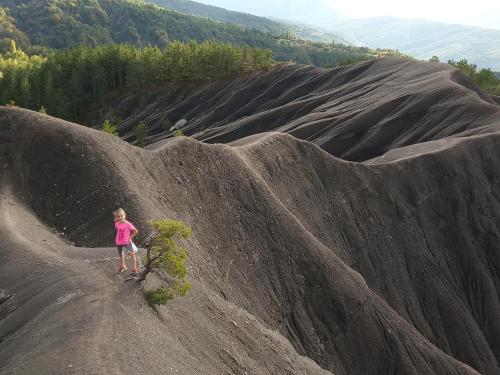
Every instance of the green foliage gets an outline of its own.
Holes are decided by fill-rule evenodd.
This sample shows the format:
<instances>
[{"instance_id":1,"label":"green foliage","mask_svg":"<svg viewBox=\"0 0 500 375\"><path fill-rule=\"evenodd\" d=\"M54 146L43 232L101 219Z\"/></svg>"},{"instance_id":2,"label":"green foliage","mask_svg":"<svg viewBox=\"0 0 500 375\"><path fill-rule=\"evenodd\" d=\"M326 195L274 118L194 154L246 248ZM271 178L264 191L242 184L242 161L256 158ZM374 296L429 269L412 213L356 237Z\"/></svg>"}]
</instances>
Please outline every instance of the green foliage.
<instances>
[{"instance_id":1,"label":"green foliage","mask_svg":"<svg viewBox=\"0 0 500 375\"><path fill-rule=\"evenodd\" d=\"M181 0L153 0L154 3L165 8L175 10L184 13L207 18L221 22L239 25L245 28L255 29L266 33L281 34L289 30L286 26L277 22L273 21L268 18L260 17L244 13L236 12L213 6L202 4L198 2Z\"/></svg>"},{"instance_id":2,"label":"green foliage","mask_svg":"<svg viewBox=\"0 0 500 375\"><path fill-rule=\"evenodd\" d=\"M476 72L477 67L475 64L469 63L466 59L462 59L458 61L450 60L448 60L448 64L452 65L461 70L464 74L468 76L469 78L474 79L477 72L477 70Z\"/></svg>"},{"instance_id":3,"label":"green foliage","mask_svg":"<svg viewBox=\"0 0 500 375\"><path fill-rule=\"evenodd\" d=\"M177 295L181 296L185 296L189 291L192 287L192 284L186 281L179 281L174 284L174 289Z\"/></svg>"},{"instance_id":4,"label":"green foliage","mask_svg":"<svg viewBox=\"0 0 500 375\"><path fill-rule=\"evenodd\" d=\"M368 49L369 53L374 57L381 58L379 57L393 56L400 57L408 59L414 59L412 56L408 55L397 50L386 48L378 48L374 49Z\"/></svg>"},{"instance_id":5,"label":"green foliage","mask_svg":"<svg viewBox=\"0 0 500 375\"><path fill-rule=\"evenodd\" d=\"M174 131L174 136L177 137L181 137L185 136L182 130L179 129Z\"/></svg>"},{"instance_id":6,"label":"green foliage","mask_svg":"<svg viewBox=\"0 0 500 375\"><path fill-rule=\"evenodd\" d=\"M177 296L184 296L188 293L192 286L192 284L186 281L182 280L176 282L171 286L162 286L154 289L148 290L145 293L146 298L150 304L163 305Z\"/></svg>"},{"instance_id":7,"label":"green foliage","mask_svg":"<svg viewBox=\"0 0 500 375\"><path fill-rule=\"evenodd\" d=\"M145 260L146 266L140 278L141 281L145 279L148 273L154 270L165 272L169 278L174 280L173 285L160 287L146 292L146 296L151 303L158 304L163 304L176 296L185 296L191 287L190 283L184 280L187 272L186 263L188 256L186 249L179 245L179 241L184 240L190 237L192 233L191 229L182 222L174 220L157 220L150 222L156 232L148 248L147 255Z\"/></svg>"},{"instance_id":8,"label":"green foliage","mask_svg":"<svg viewBox=\"0 0 500 375\"><path fill-rule=\"evenodd\" d=\"M23 32L19 30L16 26L16 22L14 18L8 15L8 9L2 8L0 6L0 53L4 53L11 49L12 44L17 42L21 47L25 48L30 44L28 36Z\"/></svg>"},{"instance_id":9,"label":"green foliage","mask_svg":"<svg viewBox=\"0 0 500 375\"><path fill-rule=\"evenodd\" d=\"M478 84L482 89L487 91L496 95L500 94L500 80L495 73L488 69L482 69L478 71L476 65L468 62L466 59L462 59L459 61L449 60L447 63L459 69L466 75Z\"/></svg>"},{"instance_id":10,"label":"green foliage","mask_svg":"<svg viewBox=\"0 0 500 375\"><path fill-rule=\"evenodd\" d=\"M138 142L137 145L142 148L145 144L145 139L148 134L148 130L149 128L147 124L142 121L133 128L133 132Z\"/></svg>"},{"instance_id":11,"label":"green foliage","mask_svg":"<svg viewBox=\"0 0 500 375\"><path fill-rule=\"evenodd\" d=\"M272 49L274 59L281 61L291 61L303 64L310 64L323 67L334 67L365 60L376 57L376 51L365 47L357 47L340 44L313 42L295 38L293 39L287 39L287 34L277 39L278 45Z\"/></svg>"},{"instance_id":12,"label":"green foliage","mask_svg":"<svg viewBox=\"0 0 500 375\"><path fill-rule=\"evenodd\" d=\"M21 106L35 110L43 106L51 115L73 121L83 121L91 107L110 91L125 88L135 88L154 83L184 80L205 81L270 68L274 59L332 67L398 52L387 50L373 50L339 44L304 41L287 32L280 36L251 29L171 12L140 0L70 0L38 0L24 1L10 0L8 7L0 9L0 102L6 103L12 99ZM22 51L29 50L31 56Z\"/></svg>"},{"instance_id":13,"label":"green foliage","mask_svg":"<svg viewBox=\"0 0 500 375\"><path fill-rule=\"evenodd\" d=\"M23 48L33 47L68 48L80 45L94 46L108 44L131 44L139 47L152 46L163 47L174 40L185 42L192 40L199 42L212 40L265 49L279 49L279 35L283 34L291 40L295 39L294 33L302 34L300 28L287 35L288 28L281 24L264 18L247 15L226 21L216 22L205 17L197 17L168 10L141 0L75 0L68 1L58 0L37 0L23 1L9 0L9 7L1 8L4 13L4 33L2 33L2 19L0 15L0 37L13 39ZM304 34L310 36L318 33L308 31ZM330 34L326 40L332 39ZM221 21L219 17L212 17Z\"/></svg>"},{"instance_id":14,"label":"green foliage","mask_svg":"<svg viewBox=\"0 0 500 375\"><path fill-rule=\"evenodd\" d=\"M434 55L429 59L429 62L438 62L440 61L438 56Z\"/></svg>"},{"instance_id":15,"label":"green foliage","mask_svg":"<svg viewBox=\"0 0 500 375\"><path fill-rule=\"evenodd\" d=\"M46 114L47 113L45 107L42 105L39 110L38 112L44 114Z\"/></svg>"},{"instance_id":16,"label":"green foliage","mask_svg":"<svg viewBox=\"0 0 500 375\"><path fill-rule=\"evenodd\" d=\"M51 115L75 121L84 119L91 105L102 98L107 92L125 87L138 87L154 83L184 80L206 81L240 73L245 70L268 69L272 63L270 52L251 48L239 48L229 44L210 41L199 43L192 41L188 43L173 42L163 49L150 46L141 49L126 45L113 45L94 47L80 47L67 50L51 51L47 57L29 56L12 43L5 54L0 56L0 100L4 103L13 100L23 107L35 110L43 106ZM245 53L252 61L247 65L241 60Z\"/></svg>"},{"instance_id":17,"label":"green foliage","mask_svg":"<svg viewBox=\"0 0 500 375\"><path fill-rule=\"evenodd\" d=\"M272 51L273 58L282 61L292 60L298 63L337 66L346 62L364 60L380 55L380 51L340 44L312 42L297 38L296 35L316 35L317 33L294 27L293 33L289 31L289 27L266 19L247 15L243 16L247 21L238 18L230 21L234 24L211 21L204 17L195 17L170 11L142 1L108 0L73 0L68 2L60 0L32 0L28 2L13 2L13 6L5 8L6 32L3 37L15 40L24 48L37 49L41 47L58 48L67 48L79 45L95 46L109 44L130 44L140 47L152 46L162 48L174 41L186 42L193 40L199 42L213 40ZM333 35L329 35L326 40L336 39ZM383 54L392 53L384 50ZM181 6L188 4L177 4ZM263 21L266 25L262 27Z\"/></svg>"},{"instance_id":18,"label":"green foliage","mask_svg":"<svg viewBox=\"0 0 500 375\"><path fill-rule=\"evenodd\" d=\"M301 25L288 22L277 22L265 17L261 17L245 13L230 11L219 7L202 4L198 2L182 0L153 0L154 3L165 8L175 10L179 12L196 16L209 18L216 21L238 25L246 29L252 29L267 33L274 35L282 35L288 39L292 40L297 38L319 42L330 43L333 39L337 42L344 42L346 41L337 35L312 28L307 25Z\"/></svg>"},{"instance_id":19,"label":"green foliage","mask_svg":"<svg viewBox=\"0 0 500 375\"><path fill-rule=\"evenodd\" d=\"M498 95L500 96L500 82L495 88L493 91L493 94Z\"/></svg>"},{"instance_id":20,"label":"green foliage","mask_svg":"<svg viewBox=\"0 0 500 375\"><path fill-rule=\"evenodd\" d=\"M475 80L478 85L484 90L494 92L497 87L500 83L500 80L497 78L496 74L489 69L481 69L475 76Z\"/></svg>"},{"instance_id":21,"label":"green foliage","mask_svg":"<svg viewBox=\"0 0 500 375\"><path fill-rule=\"evenodd\" d=\"M187 271L185 265L187 258L187 253L184 247L177 245L178 239L186 239L190 237L192 232L190 228L184 225L181 221L167 220L161 221L153 221L152 225L158 235L155 236L151 250L151 257L154 258L153 266L166 271L170 276L183 279Z\"/></svg>"},{"instance_id":22,"label":"green foliage","mask_svg":"<svg viewBox=\"0 0 500 375\"><path fill-rule=\"evenodd\" d=\"M112 123L107 119L103 122L102 131L109 134L116 135L117 137L118 133L118 127L117 125Z\"/></svg>"},{"instance_id":23,"label":"green foliage","mask_svg":"<svg viewBox=\"0 0 500 375\"><path fill-rule=\"evenodd\" d=\"M162 305L166 304L167 302L175 297L175 291L174 289L170 287L165 287L163 286L155 289L147 290L145 293L146 298L151 304Z\"/></svg>"}]
</instances>

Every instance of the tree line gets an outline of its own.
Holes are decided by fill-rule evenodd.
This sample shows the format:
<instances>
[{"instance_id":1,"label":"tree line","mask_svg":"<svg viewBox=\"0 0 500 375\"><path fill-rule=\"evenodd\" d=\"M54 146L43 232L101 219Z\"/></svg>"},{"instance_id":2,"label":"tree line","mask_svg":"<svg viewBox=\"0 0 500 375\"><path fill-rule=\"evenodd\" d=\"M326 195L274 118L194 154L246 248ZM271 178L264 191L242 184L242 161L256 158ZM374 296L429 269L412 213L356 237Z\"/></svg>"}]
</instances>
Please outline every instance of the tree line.
<instances>
[{"instance_id":1,"label":"tree line","mask_svg":"<svg viewBox=\"0 0 500 375\"><path fill-rule=\"evenodd\" d=\"M496 95L500 95L500 78L497 73L493 72L490 68L486 68L478 69L477 65L469 62L467 59L462 59L457 61L449 59L447 63L459 69L463 73L475 82L481 89ZM432 56L429 62L439 62L439 58L436 56Z\"/></svg>"},{"instance_id":2,"label":"tree line","mask_svg":"<svg viewBox=\"0 0 500 375\"><path fill-rule=\"evenodd\" d=\"M91 2L84 0L61 1L41 0L3 0L0 5L0 51L7 51L11 39L16 41L17 45L29 54L46 54L50 48L56 49L69 48L80 45L93 46L112 44L130 44L137 47L152 45L163 48L174 40L187 42L193 40L200 42L214 40L232 44L273 50L273 59L280 61L292 60L297 63L331 67L372 58L381 54L368 48L329 43L319 43L298 39L291 33L283 33L276 29L265 32L249 27L244 27L229 23L215 22L206 18L192 16L167 10L141 0L96 0ZM383 54L393 54L392 50Z\"/></svg>"},{"instance_id":3,"label":"tree line","mask_svg":"<svg viewBox=\"0 0 500 375\"><path fill-rule=\"evenodd\" d=\"M154 83L184 80L204 81L269 68L272 64L271 51L247 47L238 47L225 43L210 41L200 43L193 41L184 43L176 41L170 43L163 49L152 46L137 48L130 45L106 45L94 47L80 47L51 51L45 56L34 55L30 56L16 47L15 42L11 41L8 51L0 56L0 103L16 105L35 110L42 109L51 115L74 121L82 119L92 104L109 91L124 88L133 88Z\"/></svg>"}]
</instances>

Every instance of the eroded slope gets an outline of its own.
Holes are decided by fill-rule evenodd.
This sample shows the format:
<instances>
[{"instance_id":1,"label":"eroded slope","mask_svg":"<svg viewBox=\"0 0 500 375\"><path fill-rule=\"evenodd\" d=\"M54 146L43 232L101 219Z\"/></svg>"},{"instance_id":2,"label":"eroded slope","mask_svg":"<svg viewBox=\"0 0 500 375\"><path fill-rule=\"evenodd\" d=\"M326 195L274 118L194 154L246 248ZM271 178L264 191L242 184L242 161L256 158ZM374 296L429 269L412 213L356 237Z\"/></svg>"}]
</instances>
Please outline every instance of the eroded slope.
<instances>
[{"instance_id":1,"label":"eroded slope","mask_svg":"<svg viewBox=\"0 0 500 375\"><path fill-rule=\"evenodd\" d=\"M499 307L498 211L498 134L458 140L442 150L380 164L358 164L338 160L312 144L286 135L272 134L241 140L238 146L208 145L184 137L153 150L137 149L115 137L21 109L0 108L0 126L3 204L2 253L0 288L15 296L10 313L0 323L2 335L0 363L8 371L30 373L23 363L37 363L49 373L65 350L81 371L91 372L96 364L110 373L121 373L145 363L150 373L164 373L169 367L182 373L322 373L327 370L335 374L476 374L498 374ZM148 218L177 218L186 221L195 231L188 247L193 294L160 309L161 321L145 306L142 296L114 275L113 249L74 248L49 235L45 229L25 231L23 225L32 212L81 246L111 246L110 212L115 204L124 206L143 234L148 233ZM62 340L46 341L47 335L79 339L85 347L100 344L97 349L76 353ZM80 312L86 319L76 321L59 307L43 315L60 298L75 290L81 291L60 305ZM113 343L124 339L124 330L135 337L133 356L123 356ZM65 287L42 295L48 275L55 275ZM60 263L57 269L40 265L40 256ZM29 290L40 295L37 303L26 296ZM48 318L57 320L58 325L45 325ZM18 204L9 204L9 195ZM24 257L15 256L22 248Z\"/></svg>"},{"instance_id":2,"label":"eroded slope","mask_svg":"<svg viewBox=\"0 0 500 375\"><path fill-rule=\"evenodd\" d=\"M104 119L118 116L122 119L120 131L126 140L133 141L132 128L142 120L151 128L151 143L171 135L167 119L173 123L186 118L187 124L181 128L188 135L208 143L228 143L250 135L268 131L284 132L316 144L331 154L346 160L361 161L379 156L394 148L458 135L463 132L486 133L497 131L500 125L500 106L460 72L447 64L422 62L395 58L383 58L332 69L324 69L311 66L295 65L279 66L267 72L259 72L245 77L205 84L189 83L174 84L168 87L149 88L109 103L109 113L94 116L94 121L100 125Z\"/></svg>"}]
</instances>

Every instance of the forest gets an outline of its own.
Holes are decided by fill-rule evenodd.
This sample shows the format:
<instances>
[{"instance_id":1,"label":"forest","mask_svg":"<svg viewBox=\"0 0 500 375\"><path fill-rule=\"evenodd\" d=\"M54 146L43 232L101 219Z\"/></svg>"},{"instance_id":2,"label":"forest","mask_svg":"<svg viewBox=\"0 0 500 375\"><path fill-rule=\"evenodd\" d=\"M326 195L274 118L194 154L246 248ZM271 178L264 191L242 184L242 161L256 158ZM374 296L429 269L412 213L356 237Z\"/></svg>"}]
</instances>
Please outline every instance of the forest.
<instances>
[{"instance_id":1,"label":"forest","mask_svg":"<svg viewBox=\"0 0 500 375\"><path fill-rule=\"evenodd\" d=\"M457 61L449 59L447 63L459 69L467 76L472 80L483 90L495 95L500 95L500 78L498 74L487 68L478 69L477 65L470 62L466 59L462 59ZM433 62L439 62L439 57L434 56L428 61Z\"/></svg>"},{"instance_id":2,"label":"forest","mask_svg":"<svg viewBox=\"0 0 500 375\"><path fill-rule=\"evenodd\" d=\"M95 46L106 44L130 44L140 48L152 45L162 48L174 40L186 42L193 40L199 42L215 40L241 46L269 49L273 52L273 59L280 61L291 60L298 63L322 66L334 66L372 58L381 52L361 47L357 47L336 43L321 43L304 40L289 32L278 32L278 28L269 33L233 24L213 21L203 17L196 17L168 10L153 4L138 0L34 0L30 1L8 0L0 0L0 52L5 51L9 48L10 40L14 40L18 46L29 55L47 53L47 49L64 49L82 45ZM387 50L383 54L392 55L398 52Z\"/></svg>"},{"instance_id":3,"label":"forest","mask_svg":"<svg viewBox=\"0 0 500 375\"><path fill-rule=\"evenodd\" d=\"M38 110L60 118L76 121L82 119L92 104L97 101L107 92L122 88L131 88L164 82L185 80L196 81L205 81L269 68L272 64L271 54L269 50L246 47L236 47L227 43L208 41L200 43L193 41L184 43L176 41L170 43L164 48L152 46L140 48L129 45L106 45L94 47L81 46L69 49L55 50L44 56L34 55L30 56L16 47L15 41L11 41L9 50L0 57L0 102L4 104Z\"/></svg>"}]
</instances>

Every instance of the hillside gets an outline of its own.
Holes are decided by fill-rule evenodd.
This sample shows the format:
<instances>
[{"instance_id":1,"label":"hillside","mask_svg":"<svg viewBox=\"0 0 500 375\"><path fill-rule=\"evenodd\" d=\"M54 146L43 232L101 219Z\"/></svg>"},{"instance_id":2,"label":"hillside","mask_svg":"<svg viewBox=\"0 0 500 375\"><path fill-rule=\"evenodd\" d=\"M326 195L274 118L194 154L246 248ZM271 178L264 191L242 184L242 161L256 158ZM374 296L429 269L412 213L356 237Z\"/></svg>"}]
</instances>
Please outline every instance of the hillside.
<instances>
[{"instance_id":1,"label":"hillside","mask_svg":"<svg viewBox=\"0 0 500 375\"><path fill-rule=\"evenodd\" d=\"M100 110L91 111L85 122L99 127L106 117L120 123L120 133L126 140L134 141L132 129L141 120L150 126L150 142L172 137L169 127L165 128L166 119L173 124L184 118L188 123L181 128L184 133L196 139L212 143L228 143L253 134L269 131L283 132L314 143L333 155L348 160L361 161L379 156L392 149L417 143L435 140L468 132L483 133L500 130L500 108L491 96L483 92L457 69L447 64L421 62L399 58L382 58L333 69L323 69L310 66L287 65L264 72L258 72L234 79L211 82L201 85L172 84L166 87L146 88L134 94L126 93L107 97Z\"/></svg>"},{"instance_id":2,"label":"hillside","mask_svg":"<svg viewBox=\"0 0 500 375\"><path fill-rule=\"evenodd\" d=\"M500 313L499 213L500 209L499 182L500 140L499 133L423 143L366 165L338 160L311 143L275 132L239 140L238 146L208 145L185 137L149 150L137 148L110 135L23 109L1 107L0 112L0 206L1 271L0 372L10 374L88 373L215 374L333 374L337 375L414 374L499 375ZM147 219L167 217L181 218L193 228L193 238L189 241L191 294L153 312L139 292L116 273L111 211L115 205L123 205L143 236L148 233ZM65 241L53 232L63 232L78 248Z\"/></svg>"},{"instance_id":3,"label":"hillside","mask_svg":"<svg viewBox=\"0 0 500 375\"><path fill-rule=\"evenodd\" d=\"M292 60L300 63L324 66L336 66L344 63L365 60L375 55L376 51L350 46L333 45L329 43L317 43L274 35L232 24L217 22L201 17L196 17L167 10L156 5L139 0L99 0L89 3L83 0L77 0L73 2L42 0L0 0L0 46L3 53L8 49L10 39L14 39L19 47L32 53L47 54L46 47L59 49L82 45L93 46L105 44L130 44L140 47L151 45L163 47L171 41L203 41L212 40L273 50L275 59L285 61Z\"/></svg>"},{"instance_id":4,"label":"hillside","mask_svg":"<svg viewBox=\"0 0 500 375\"><path fill-rule=\"evenodd\" d=\"M300 24L302 23L282 20L274 21L264 17L260 17L245 13L232 11L226 9L188 0L154 0L153 2L158 5L165 8L178 11L187 14L204 17L221 22L236 24L246 28L249 28L278 35L282 35L290 32L302 39L328 43L332 42L349 44L347 40L339 36L327 31L321 30L310 25Z\"/></svg>"},{"instance_id":5,"label":"hillside","mask_svg":"<svg viewBox=\"0 0 500 375\"><path fill-rule=\"evenodd\" d=\"M335 34L323 27L317 26L310 23L297 21L293 21L280 18L271 18L274 20L283 24L287 27L289 31L296 35L300 38L310 40L327 43L339 43L347 45L352 45L352 43L347 39L337 34Z\"/></svg>"},{"instance_id":6,"label":"hillside","mask_svg":"<svg viewBox=\"0 0 500 375\"><path fill-rule=\"evenodd\" d=\"M274 41L262 33L244 30L240 27L234 25L215 23L203 18L190 16L168 11L152 4L139 0L100 0L89 4L79 0L73 3L61 1L36 0L32 1L2 1L0 5L6 7L8 16L12 17L15 27L29 37L30 45L54 48L66 48L78 45L92 45L119 43L127 43L139 46L154 45L163 46L170 40L188 41L192 39L199 41L210 39L216 39L237 44L251 44L270 47ZM4 27L3 37L12 37L8 32ZM19 40L15 40L23 49L28 47Z\"/></svg>"},{"instance_id":7,"label":"hillside","mask_svg":"<svg viewBox=\"0 0 500 375\"><path fill-rule=\"evenodd\" d=\"M466 59L482 68L490 68L495 71L500 70L500 30L495 30L469 26L448 24L419 19L410 20L385 17L379 18L354 19L342 21L338 20L333 24L329 25L329 29L358 44L374 48L379 47L397 49L418 59L428 59L434 55L438 56L441 61Z\"/></svg>"},{"instance_id":8,"label":"hillside","mask_svg":"<svg viewBox=\"0 0 500 375\"><path fill-rule=\"evenodd\" d=\"M246 28L255 29L267 33L278 35L286 33L287 29L283 25L279 23L264 17L260 17L245 13L232 11L222 8L204 4L198 2L186 0L155 0L154 3L161 7L183 13L201 17L205 17L219 22L235 24Z\"/></svg>"},{"instance_id":9,"label":"hillside","mask_svg":"<svg viewBox=\"0 0 500 375\"><path fill-rule=\"evenodd\" d=\"M259 1L247 2L231 0L198 0L204 3L234 11L251 13L250 14L273 19L288 20L295 23L303 23L328 26L338 18L332 9L332 7L329 3L322 0L296 1L290 3L286 3L280 0Z\"/></svg>"},{"instance_id":10,"label":"hillside","mask_svg":"<svg viewBox=\"0 0 500 375\"><path fill-rule=\"evenodd\" d=\"M439 56L441 61L466 59L476 64L481 68L490 68L494 70L500 70L500 30L442 23L421 19L405 19L389 17L346 19L339 18L333 3L319 0L311 0L307 2L296 2L285 7L281 1L249 2L237 2L230 0L205 0L205 2L221 7L237 11L244 11L257 15L266 17L293 20L292 22L304 22L329 31L357 45L366 46L373 48L388 48L397 50L419 59L427 60L434 55Z\"/></svg>"}]
</instances>

